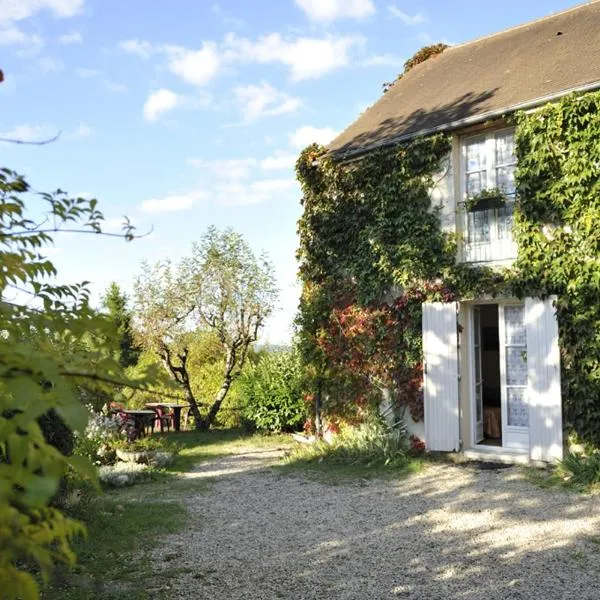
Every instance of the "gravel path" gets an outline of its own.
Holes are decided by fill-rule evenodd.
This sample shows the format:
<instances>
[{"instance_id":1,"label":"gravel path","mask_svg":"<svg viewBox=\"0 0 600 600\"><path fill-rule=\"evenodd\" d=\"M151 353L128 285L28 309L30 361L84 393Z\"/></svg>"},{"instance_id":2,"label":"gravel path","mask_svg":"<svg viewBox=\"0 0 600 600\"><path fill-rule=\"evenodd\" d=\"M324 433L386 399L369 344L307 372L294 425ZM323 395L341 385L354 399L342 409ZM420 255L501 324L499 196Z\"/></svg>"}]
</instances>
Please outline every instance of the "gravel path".
<instances>
[{"instance_id":1,"label":"gravel path","mask_svg":"<svg viewBox=\"0 0 600 600\"><path fill-rule=\"evenodd\" d=\"M208 491L184 499L191 513L187 530L164 540L153 559L167 568L179 567L166 596L172 598L227 600L298 599L379 599L394 598L459 600L554 599L598 600L600 596L600 505L598 498L539 489L524 480L516 468L485 472L472 467L437 464L427 466L424 472L401 480L363 480L341 485L329 485L298 476L282 475L272 468L279 461L279 452L242 449L238 454L206 463L187 477L213 479Z\"/></svg>"}]
</instances>

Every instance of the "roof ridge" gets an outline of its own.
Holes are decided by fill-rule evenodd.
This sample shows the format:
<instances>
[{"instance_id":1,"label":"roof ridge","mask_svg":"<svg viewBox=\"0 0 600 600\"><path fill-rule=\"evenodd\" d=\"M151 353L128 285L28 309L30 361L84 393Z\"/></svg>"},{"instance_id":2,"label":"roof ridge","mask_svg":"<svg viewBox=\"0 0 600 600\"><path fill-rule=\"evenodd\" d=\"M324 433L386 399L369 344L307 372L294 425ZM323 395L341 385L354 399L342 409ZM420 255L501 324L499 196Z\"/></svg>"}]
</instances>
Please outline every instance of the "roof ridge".
<instances>
[{"instance_id":1,"label":"roof ridge","mask_svg":"<svg viewBox=\"0 0 600 600\"><path fill-rule=\"evenodd\" d=\"M564 14L578 10L590 5L600 3L600 0L587 0L570 8L569 8L540 17L536 19L495 32L481 36L477 38L454 45L450 45L446 50L446 52L467 46L467 45L477 43L490 38L501 35L539 23L548 20L552 19Z\"/></svg>"}]
</instances>

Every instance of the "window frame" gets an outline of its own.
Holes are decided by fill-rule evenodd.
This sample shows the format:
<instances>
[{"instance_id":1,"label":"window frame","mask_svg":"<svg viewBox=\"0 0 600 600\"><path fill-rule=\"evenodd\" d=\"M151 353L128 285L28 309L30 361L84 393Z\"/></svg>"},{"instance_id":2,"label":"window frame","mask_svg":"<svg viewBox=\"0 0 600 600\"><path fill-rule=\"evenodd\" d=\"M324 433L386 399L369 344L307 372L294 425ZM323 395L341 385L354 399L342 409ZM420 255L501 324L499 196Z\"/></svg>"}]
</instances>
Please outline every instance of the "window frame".
<instances>
[{"instance_id":1,"label":"window frame","mask_svg":"<svg viewBox=\"0 0 600 600\"><path fill-rule=\"evenodd\" d=\"M516 245L511 234L501 238L501 232L499 212L503 208L493 208L482 211L466 211L465 202L467 198L467 175L471 172L478 172L483 173L484 169L468 171L468 162L467 149L469 142L479 139L484 141L485 175L482 189L492 189L499 186L497 175L499 169L509 167L517 167L516 157L512 162L498 162L496 155L496 139L503 134L515 133L515 126L509 126L470 134L459 137L460 153L460 193L457 205L457 212L461 219L460 230L462 234L463 243L462 258L463 262L488 262L500 260L511 260L516 258ZM469 236L469 216L476 212L486 213L488 222L488 240L470 241ZM515 196L513 191L507 201L508 206L514 206Z\"/></svg>"}]
</instances>

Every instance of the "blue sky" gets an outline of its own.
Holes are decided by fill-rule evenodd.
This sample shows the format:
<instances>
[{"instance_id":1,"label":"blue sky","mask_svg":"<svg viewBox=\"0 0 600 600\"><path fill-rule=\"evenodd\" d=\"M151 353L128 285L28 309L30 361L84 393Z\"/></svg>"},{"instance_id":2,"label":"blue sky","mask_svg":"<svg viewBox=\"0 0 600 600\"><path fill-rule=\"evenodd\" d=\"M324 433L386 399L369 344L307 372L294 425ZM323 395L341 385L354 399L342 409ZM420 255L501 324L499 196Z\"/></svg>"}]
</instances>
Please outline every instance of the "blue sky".
<instances>
[{"instance_id":1,"label":"blue sky","mask_svg":"<svg viewBox=\"0 0 600 600\"><path fill-rule=\"evenodd\" d=\"M112 279L129 291L143 261L179 260L210 224L233 228L244 235L256 252L266 251L274 263L281 291L280 306L268 326L266 338L275 343L287 340L298 297L295 260L296 222L301 213L299 187L294 180L293 163L300 150L311 141L326 143L380 96L382 83L394 79L406 59L423 46L435 42L459 43L577 5L573 0L506 0L502 2L419 0L185 0L0 0L0 45L5 82L0 85L0 135L35 141L61 132L60 140L46 146L0 145L1 163L26 175L35 189L49 191L59 187L73 194L98 197L110 230L117 231L123 215L128 215L141 232L152 230L152 234L136 242L64 235L58 237L51 255L64 281L91 280L96 299Z\"/></svg>"}]
</instances>

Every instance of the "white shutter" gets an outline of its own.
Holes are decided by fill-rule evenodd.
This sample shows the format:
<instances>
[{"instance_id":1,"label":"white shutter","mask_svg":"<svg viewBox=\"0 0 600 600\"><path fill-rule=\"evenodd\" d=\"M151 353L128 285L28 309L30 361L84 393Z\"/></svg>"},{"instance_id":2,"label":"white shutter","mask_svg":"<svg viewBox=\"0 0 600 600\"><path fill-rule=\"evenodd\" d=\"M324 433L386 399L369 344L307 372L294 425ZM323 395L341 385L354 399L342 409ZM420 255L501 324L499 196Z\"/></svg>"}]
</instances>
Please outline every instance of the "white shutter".
<instances>
[{"instance_id":1,"label":"white shutter","mask_svg":"<svg viewBox=\"0 0 600 600\"><path fill-rule=\"evenodd\" d=\"M527 298L525 302L525 321L527 336L528 398L530 409L530 455L532 460L552 461L561 459L563 450L562 413L560 371L560 359L558 341L558 326L553 303L555 296L544 300Z\"/></svg>"},{"instance_id":2,"label":"white shutter","mask_svg":"<svg viewBox=\"0 0 600 600\"><path fill-rule=\"evenodd\" d=\"M424 303L422 307L423 317L424 387L424 410L425 442L428 450L437 451L459 451L459 416L458 371L457 322L457 303L450 303Z\"/></svg>"}]
</instances>

